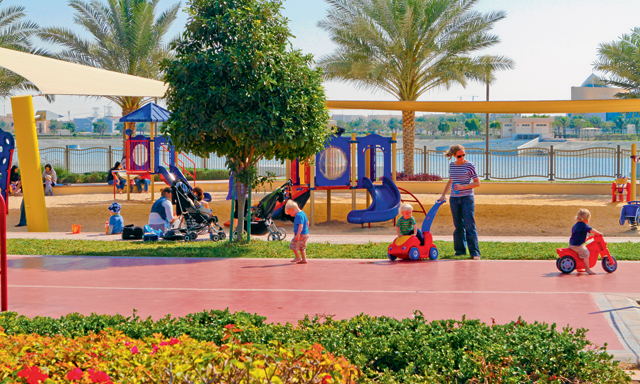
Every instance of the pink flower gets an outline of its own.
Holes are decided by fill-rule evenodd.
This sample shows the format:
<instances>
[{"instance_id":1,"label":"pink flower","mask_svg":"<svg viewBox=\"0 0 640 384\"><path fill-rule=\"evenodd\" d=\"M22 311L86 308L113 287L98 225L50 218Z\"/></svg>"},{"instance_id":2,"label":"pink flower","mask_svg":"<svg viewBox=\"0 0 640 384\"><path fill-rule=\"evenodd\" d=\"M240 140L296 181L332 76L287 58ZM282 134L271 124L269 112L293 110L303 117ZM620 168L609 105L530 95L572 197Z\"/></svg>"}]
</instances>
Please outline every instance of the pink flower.
<instances>
[{"instance_id":1,"label":"pink flower","mask_svg":"<svg viewBox=\"0 0 640 384\"><path fill-rule=\"evenodd\" d=\"M126 347L127 346L128 346L134 343L128 341L124 343Z\"/></svg>"},{"instance_id":2,"label":"pink flower","mask_svg":"<svg viewBox=\"0 0 640 384\"><path fill-rule=\"evenodd\" d=\"M25 368L18 372L18 377L26 378L27 384L37 384L44 381L49 378L48 375L42 372L39 367L33 366L35 367Z\"/></svg>"},{"instance_id":3,"label":"pink flower","mask_svg":"<svg viewBox=\"0 0 640 384\"><path fill-rule=\"evenodd\" d=\"M169 343L165 341L163 341L158 345L163 346L169 345Z\"/></svg>"},{"instance_id":4,"label":"pink flower","mask_svg":"<svg viewBox=\"0 0 640 384\"><path fill-rule=\"evenodd\" d=\"M138 346L133 346L135 347L131 348L132 355L133 353L134 355L138 353L139 353L139 351L137 347Z\"/></svg>"},{"instance_id":5,"label":"pink flower","mask_svg":"<svg viewBox=\"0 0 640 384\"><path fill-rule=\"evenodd\" d=\"M89 377L92 383L111 383L110 377L104 372L100 371L96 371L92 368L87 370L88 374L89 372Z\"/></svg>"},{"instance_id":6,"label":"pink flower","mask_svg":"<svg viewBox=\"0 0 640 384\"><path fill-rule=\"evenodd\" d=\"M151 353L149 354L151 355L155 354L159 349L158 345L154 344L153 347L153 349Z\"/></svg>"},{"instance_id":7,"label":"pink flower","mask_svg":"<svg viewBox=\"0 0 640 384\"><path fill-rule=\"evenodd\" d=\"M177 344L181 343L180 342L179 340L173 337L172 337L169 342L169 346L170 344L171 346Z\"/></svg>"},{"instance_id":8,"label":"pink flower","mask_svg":"<svg viewBox=\"0 0 640 384\"><path fill-rule=\"evenodd\" d=\"M79 380L81 379L83 375L83 371L79 368L77 368L73 370L68 372L66 376L67 379L70 380Z\"/></svg>"}]
</instances>

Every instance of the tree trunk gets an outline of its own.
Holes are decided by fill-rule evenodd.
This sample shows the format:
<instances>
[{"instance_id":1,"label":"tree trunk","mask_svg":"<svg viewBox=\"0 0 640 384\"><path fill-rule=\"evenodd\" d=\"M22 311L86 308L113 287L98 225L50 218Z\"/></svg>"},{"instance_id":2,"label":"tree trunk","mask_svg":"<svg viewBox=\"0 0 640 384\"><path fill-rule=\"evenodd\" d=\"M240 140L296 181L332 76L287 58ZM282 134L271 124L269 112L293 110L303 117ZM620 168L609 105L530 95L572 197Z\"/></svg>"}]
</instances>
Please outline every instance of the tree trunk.
<instances>
[{"instance_id":1,"label":"tree trunk","mask_svg":"<svg viewBox=\"0 0 640 384\"><path fill-rule=\"evenodd\" d=\"M242 237L244 231L245 215L244 215L246 199L245 193L243 193L246 189L244 183L238 182L236 182L237 187L236 192L237 190L237 197L238 205L237 207L238 217L236 233L238 234L236 242L241 243L243 242Z\"/></svg>"},{"instance_id":2,"label":"tree trunk","mask_svg":"<svg viewBox=\"0 0 640 384\"><path fill-rule=\"evenodd\" d=\"M404 173L412 175L414 174L414 158L415 136L415 111L402 111L403 120L402 123L403 145L404 159Z\"/></svg>"}]
</instances>

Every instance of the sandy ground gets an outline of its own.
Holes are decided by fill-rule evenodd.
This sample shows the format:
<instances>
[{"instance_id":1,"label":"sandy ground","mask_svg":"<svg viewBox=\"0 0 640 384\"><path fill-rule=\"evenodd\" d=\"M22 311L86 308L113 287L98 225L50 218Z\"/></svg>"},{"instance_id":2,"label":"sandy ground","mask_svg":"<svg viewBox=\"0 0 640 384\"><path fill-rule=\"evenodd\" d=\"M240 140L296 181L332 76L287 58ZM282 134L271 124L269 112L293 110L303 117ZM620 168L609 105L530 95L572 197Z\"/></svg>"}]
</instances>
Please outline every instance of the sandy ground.
<instances>
[{"instance_id":1,"label":"sandy ground","mask_svg":"<svg viewBox=\"0 0 640 384\"><path fill-rule=\"evenodd\" d=\"M476 199L476 217L479 234L485 236L569 236L578 208L588 208L592 214L591 225L608 236L638 236L637 231L632 231L628 225L620 226L618 221L622 203L611 203L607 196L535 195L478 195ZM113 202L113 194L94 194L88 195L45 196L51 232L71 232L71 224L81 224L83 232L101 232L109 218L108 206ZM326 222L326 195L323 191L316 194L316 226L312 229L312 233L329 235L388 234L396 233L391 222L372 224L372 228L364 228L346 222L346 217L351 208L351 195L334 191L332 198L332 221ZM126 224L144 225L147 221L151 205L150 194L132 194L131 202L126 200L126 193L116 198L123 205L122 214ZM436 216L431 231L434 235L452 234L453 226L449 206L444 204ZM213 199L210 206L223 223L230 217L230 203L225 200L227 193L212 193ZM10 197L10 213L7 218L9 231L26 231L26 227L15 228L19 218L21 197ZM439 196L435 195L417 195L427 211ZM365 208L365 194L361 191L358 195L357 209ZM277 223L289 231L293 225ZM261 193L253 196L254 202L262 198ZM420 222L424 216L416 212L416 219ZM309 204L303 209L309 214Z\"/></svg>"}]
</instances>

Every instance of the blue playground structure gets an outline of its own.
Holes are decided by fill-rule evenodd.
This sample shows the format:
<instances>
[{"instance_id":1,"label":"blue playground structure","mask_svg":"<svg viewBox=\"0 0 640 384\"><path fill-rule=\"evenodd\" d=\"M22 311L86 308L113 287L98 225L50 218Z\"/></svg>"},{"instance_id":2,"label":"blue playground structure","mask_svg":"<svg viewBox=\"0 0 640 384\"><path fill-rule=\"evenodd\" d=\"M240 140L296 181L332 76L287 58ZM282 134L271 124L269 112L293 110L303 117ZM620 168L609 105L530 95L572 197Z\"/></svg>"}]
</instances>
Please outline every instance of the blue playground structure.
<instances>
[{"instance_id":1,"label":"blue playground structure","mask_svg":"<svg viewBox=\"0 0 640 384\"><path fill-rule=\"evenodd\" d=\"M628 221L632 229L637 229L640 222L640 201L631 201L624 205L621 212L619 221L620 225L624 225L626 220Z\"/></svg>"},{"instance_id":2,"label":"blue playground structure","mask_svg":"<svg viewBox=\"0 0 640 384\"><path fill-rule=\"evenodd\" d=\"M15 142L13 137L10 133L0 130L0 192L6 203L6 210L5 214L8 214L8 199L10 187L10 169L12 162L13 154L15 147Z\"/></svg>"}]
</instances>

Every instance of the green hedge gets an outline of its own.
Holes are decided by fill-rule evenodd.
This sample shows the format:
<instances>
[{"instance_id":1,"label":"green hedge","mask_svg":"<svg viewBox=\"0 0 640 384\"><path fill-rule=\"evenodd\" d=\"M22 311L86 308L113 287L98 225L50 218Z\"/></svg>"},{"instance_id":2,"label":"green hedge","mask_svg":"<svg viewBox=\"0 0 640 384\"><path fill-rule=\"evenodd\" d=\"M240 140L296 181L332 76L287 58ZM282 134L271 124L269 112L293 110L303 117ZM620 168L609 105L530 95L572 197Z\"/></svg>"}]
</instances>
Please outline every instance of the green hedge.
<instances>
[{"instance_id":1,"label":"green hedge","mask_svg":"<svg viewBox=\"0 0 640 384\"><path fill-rule=\"evenodd\" d=\"M50 335L61 334L67 337L78 337L110 328L122 331L126 336L141 339L157 333L167 337L177 337L185 334L197 340L211 341L221 345L226 325L234 324L243 331L235 334L241 341L262 344L277 341L287 345L305 342L318 343L332 353L343 356L362 368L370 380L381 383L477 383L481 382L504 383L576 383L580 382L609 383L624 383L630 381L603 348L597 348L586 339L586 330L566 328L558 330L554 324L537 323L529 324L521 320L504 325L488 325L478 320L439 320L428 322L419 311L411 318L399 320L391 318L362 315L346 320L337 320L327 317L300 320L297 325L266 324L264 317L241 312L232 314L227 311L212 310L193 314L180 318L165 317L157 321L148 318L144 320L134 315L130 317L98 315L83 316L76 313L56 319L41 317L30 319L12 312L0 314L0 324L7 334L31 334Z\"/></svg>"},{"instance_id":2,"label":"green hedge","mask_svg":"<svg viewBox=\"0 0 640 384\"><path fill-rule=\"evenodd\" d=\"M54 167L58 178L58 184L94 183L106 183L108 174L107 172L94 172L81 174L71 173L63 168L58 167ZM229 170L205 169L196 169L196 178L198 181L203 180L229 180ZM184 176L190 181L194 179L188 174ZM154 175L155 181L160 181L159 175Z\"/></svg>"}]
</instances>

